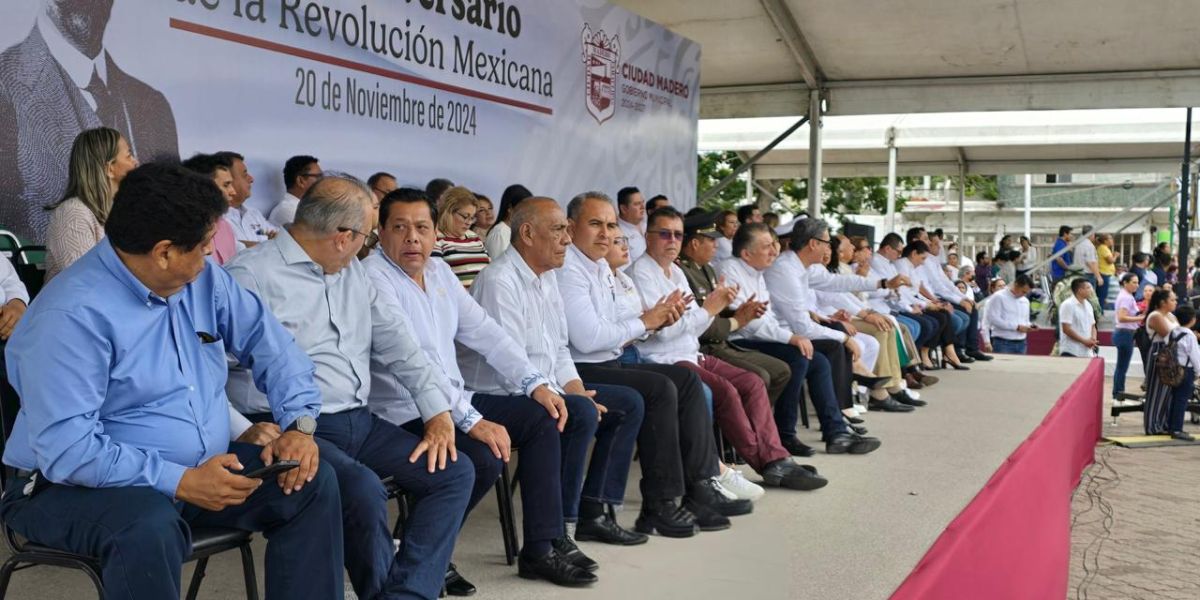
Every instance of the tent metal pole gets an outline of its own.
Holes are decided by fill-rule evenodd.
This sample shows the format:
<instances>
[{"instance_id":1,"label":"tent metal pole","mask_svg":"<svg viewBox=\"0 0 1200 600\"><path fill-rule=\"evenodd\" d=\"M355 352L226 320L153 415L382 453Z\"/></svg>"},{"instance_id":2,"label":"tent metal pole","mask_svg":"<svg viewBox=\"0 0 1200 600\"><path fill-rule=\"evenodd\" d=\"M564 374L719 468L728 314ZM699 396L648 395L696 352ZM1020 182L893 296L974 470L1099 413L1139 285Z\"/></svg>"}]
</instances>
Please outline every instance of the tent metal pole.
<instances>
[{"instance_id":1,"label":"tent metal pole","mask_svg":"<svg viewBox=\"0 0 1200 600\"><path fill-rule=\"evenodd\" d=\"M1189 215L1189 203L1191 164L1192 108L1188 107L1185 114L1187 118L1180 190L1180 206L1178 216L1179 237L1178 260L1179 266L1178 271L1182 276L1178 278L1177 284L1181 289L1176 292L1178 297L1183 298L1188 297L1188 288L1190 283L1187 276L1189 269L1190 222Z\"/></svg>"},{"instance_id":2,"label":"tent metal pole","mask_svg":"<svg viewBox=\"0 0 1200 600\"><path fill-rule=\"evenodd\" d=\"M744 172L749 169L769 152L803 125L809 121L809 116L805 115L794 124L774 139L763 149L750 158L711 188L704 192L697 200L697 204L701 204L716 195L740 176Z\"/></svg>"},{"instance_id":3,"label":"tent metal pole","mask_svg":"<svg viewBox=\"0 0 1200 600\"><path fill-rule=\"evenodd\" d=\"M823 154L821 124L821 90L813 88L810 92L809 111L808 120L810 128L809 133L809 166L808 189L808 212L811 217L819 218L821 211L822 188L823 176L822 172Z\"/></svg>"}]
</instances>

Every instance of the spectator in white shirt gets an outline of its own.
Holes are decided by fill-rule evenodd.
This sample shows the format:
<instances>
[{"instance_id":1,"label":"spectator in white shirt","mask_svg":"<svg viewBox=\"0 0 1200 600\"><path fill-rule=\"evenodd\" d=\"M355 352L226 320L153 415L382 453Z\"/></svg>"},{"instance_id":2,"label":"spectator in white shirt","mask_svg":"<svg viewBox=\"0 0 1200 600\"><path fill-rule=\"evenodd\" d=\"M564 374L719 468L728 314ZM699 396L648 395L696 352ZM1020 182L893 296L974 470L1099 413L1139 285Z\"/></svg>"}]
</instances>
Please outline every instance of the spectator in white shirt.
<instances>
[{"instance_id":1,"label":"spectator in white shirt","mask_svg":"<svg viewBox=\"0 0 1200 600\"><path fill-rule=\"evenodd\" d=\"M18 322L24 314L30 298L26 287L19 277L11 261L0 254L0 341L7 340ZM0 364L4 359L0 357Z\"/></svg>"},{"instance_id":2,"label":"spectator in white shirt","mask_svg":"<svg viewBox=\"0 0 1200 600\"><path fill-rule=\"evenodd\" d=\"M973 296L969 297L954 286L951 278L932 260L928 260L921 268L924 275L925 284L933 300L943 300L954 310L948 314L953 320L956 346L961 362L968 363L993 360L979 350L979 337L973 333L978 329L978 318ZM913 228L910 232L916 231L916 239L923 241L929 246L931 259L945 254L942 244L943 239L939 230L931 235L922 228Z\"/></svg>"},{"instance_id":3,"label":"spectator in white shirt","mask_svg":"<svg viewBox=\"0 0 1200 600\"><path fill-rule=\"evenodd\" d=\"M893 263L898 272L908 277L912 283L912 287L904 286L901 290L901 298L908 306L906 315L924 319L922 328L932 332L927 345L922 350L922 359L929 362L928 349L940 346L943 351L943 367L948 365L957 370L970 370L960 363L955 347L956 332L955 327L954 310L950 304L939 300L929 291L923 267L930 256L928 244L920 240L914 240L907 245L901 253L901 258ZM925 368L933 368L928 363Z\"/></svg>"},{"instance_id":4,"label":"spectator in white shirt","mask_svg":"<svg viewBox=\"0 0 1200 600\"><path fill-rule=\"evenodd\" d=\"M509 222L512 214L519 203L525 199L532 197L532 193L524 186L519 184L514 184L507 187L502 194L499 210L496 216L496 221L486 234L484 243L486 252L493 261L497 259L510 247L511 229Z\"/></svg>"},{"instance_id":5,"label":"spectator in white shirt","mask_svg":"<svg viewBox=\"0 0 1200 600\"><path fill-rule=\"evenodd\" d=\"M635 187L625 187L618 191L617 199L619 218L618 224L622 233L628 240L631 264L639 259L644 253L646 249L646 241L645 237L646 227L646 210L645 203L642 193Z\"/></svg>"},{"instance_id":6,"label":"spectator in white shirt","mask_svg":"<svg viewBox=\"0 0 1200 600\"><path fill-rule=\"evenodd\" d=\"M1009 354L1026 354L1026 334L1037 327L1030 322L1029 302L1026 296L1032 288L1032 280L1026 275L1018 275L1013 283L1006 288L993 294L988 301L987 321L990 332L991 344L995 352Z\"/></svg>"},{"instance_id":7,"label":"spectator in white shirt","mask_svg":"<svg viewBox=\"0 0 1200 600\"><path fill-rule=\"evenodd\" d=\"M434 369L439 367L451 385L450 404L456 427L456 448L469 457L477 473L467 513L489 492L508 461L511 447L522 450L521 468L516 473L522 489L524 540L519 563L521 576L546 579L560 585L580 585L597 581L588 566L595 566L563 532L565 483L576 489L582 484L587 449L596 430L599 413L592 400L581 394L567 394L530 362L523 349L471 298L445 262L431 258L437 236L431 207L423 190L407 188L390 195L380 209L386 225L381 229L381 249L362 262L378 292L380 307L408 323ZM418 436L424 427L411 393L397 382L386 365L373 363L370 408L376 414ZM458 365L455 345L460 345L477 353L508 385L498 390L468 390Z\"/></svg>"},{"instance_id":8,"label":"spectator in white shirt","mask_svg":"<svg viewBox=\"0 0 1200 600\"><path fill-rule=\"evenodd\" d=\"M316 157L304 155L290 157L284 165L283 172L284 183L286 191L283 199L270 211L269 220L277 227L282 228L291 224L295 218L296 209L300 200L311 186L322 177L323 173Z\"/></svg>"},{"instance_id":9,"label":"spectator in white shirt","mask_svg":"<svg viewBox=\"0 0 1200 600\"><path fill-rule=\"evenodd\" d=\"M719 281L701 306L692 299L680 319L639 344L643 357L652 362L682 366L695 372L713 391L714 417L725 435L750 466L761 475L767 486L811 490L826 486L828 481L791 461L790 452L781 445L763 380L753 373L701 352L699 338L736 295L738 290ZM690 296L690 288L683 272L674 262L679 256L684 236L683 217L672 208L659 208L647 218L647 252L629 270L645 305L677 291Z\"/></svg>"},{"instance_id":10,"label":"spectator in white shirt","mask_svg":"<svg viewBox=\"0 0 1200 600\"><path fill-rule=\"evenodd\" d=\"M237 241L248 248L275 237L278 231L261 212L245 203L251 196L254 179L248 171L243 156L234 152L222 151L212 155L220 164L228 168L233 178L235 195L230 202L230 207L224 217L232 227Z\"/></svg>"},{"instance_id":11,"label":"spectator in white shirt","mask_svg":"<svg viewBox=\"0 0 1200 600\"><path fill-rule=\"evenodd\" d=\"M1082 229L1082 239L1075 248L1072 268L1083 272L1084 276L1096 288L1102 279L1099 268L1099 261L1098 252L1095 245L1095 233L1090 225L1085 225Z\"/></svg>"},{"instance_id":12,"label":"spectator in white shirt","mask_svg":"<svg viewBox=\"0 0 1200 600\"><path fill-rule=\"evenodd\" d=\"M827 355L815 351L811 340L790 328L776 313L778 304L771 302L771 293L763 274L773 263L778 255L770 229L760 222L741 225L734 239L735 257L719 264L717 269L729 285L737 285L738 293L731 306L735 309L752 298L768 305L762 316L744 325L730 336L740 346L759 351L784 361L792 368L792 379L805 379L819 420L827 452L861 454L871 452L880 445L880 440L851 433L840 410L835 385L849 385L849 380L836 377ZM775 422L783 443L795 455L806 455L813 451L796 438L799 403L781 402L775 405Z\"/></svg>"},{"instance_id":13,"label":"spectator in white shirt","mask_svg":"<svg viewBox=\"0 0 1200 600\"><path fill-rule=\"evenodd\" d=\"M676 322L684 311L683 294L675 291L653 304L638 317L623 319L613 292L616 284L606 258L613 239L622 235L612 201L602 192L587 192L574 197L568 205L570 246L558 278L566 315L571 352L585 384L621 384L639 390L645 401L645 414L638 442L643 474L640 487L645 501L636 525L637 531L676 537L693 536L697 526L705 530L725 529L730 525L727 517L753 510L749 500L728 500L716 478L720 472L711 418L707 410L699 377L688 369L670 364L624 364L619 361L626 343ZM678 507L675 499L683 495L685 508Z\"/></svg>"},{"instance_id":14,"label":"spectator in white shirt","mask_svg":"<svg viewBox=\"0 0 1200 600\"><path fill-rule=\"evenodd\" d=\"M1060 329L1059 334L1059 352L1061 356L1082 357L1091 357L1099 345L1094 311L1089 301L1093 293L1092 285L1085 279L1074 279L1071 286L1072 294L1059 308Z\"/></svg>"},{"instance_id":15,"label":"spectator in white shirt","mask_svg":"<svg viewBox=\"0 0 1200 600\"><path fill-rule=\"evenodd\" d=\"M734 211L725 210L718 213L716 220L717 226L717 230L722 236L716 239L717 247L714 262L720 262L732 257L732 240L740 224Z\"/></svg>"}]
</instances>

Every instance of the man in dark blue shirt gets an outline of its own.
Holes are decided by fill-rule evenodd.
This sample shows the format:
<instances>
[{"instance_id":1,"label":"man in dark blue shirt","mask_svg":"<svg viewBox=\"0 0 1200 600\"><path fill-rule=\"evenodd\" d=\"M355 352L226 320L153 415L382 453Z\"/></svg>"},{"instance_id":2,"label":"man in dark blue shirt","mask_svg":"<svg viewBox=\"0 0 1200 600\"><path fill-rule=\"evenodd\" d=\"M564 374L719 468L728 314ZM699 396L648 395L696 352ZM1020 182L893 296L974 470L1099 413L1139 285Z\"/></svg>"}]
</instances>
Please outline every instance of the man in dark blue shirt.
<instances>
[{"instance_id":1,"label":"man in dark blue shirt","mask_svg":"<svg viewBox=\"0 0 1200 600\"><path fill-rule=\"evenodd\" d=\"M1052 282L1058 282L1064 275L1066 270L1069 269L1073 261L1073 252L1067 252L1059 256L1057 256L1051 260L1050 267ZM1072 227L1064 225L1059 228L1059 235L1053 246L1051 254L1052 256L1064 249L1071 243Z\"/></svg>"}]
</instances>

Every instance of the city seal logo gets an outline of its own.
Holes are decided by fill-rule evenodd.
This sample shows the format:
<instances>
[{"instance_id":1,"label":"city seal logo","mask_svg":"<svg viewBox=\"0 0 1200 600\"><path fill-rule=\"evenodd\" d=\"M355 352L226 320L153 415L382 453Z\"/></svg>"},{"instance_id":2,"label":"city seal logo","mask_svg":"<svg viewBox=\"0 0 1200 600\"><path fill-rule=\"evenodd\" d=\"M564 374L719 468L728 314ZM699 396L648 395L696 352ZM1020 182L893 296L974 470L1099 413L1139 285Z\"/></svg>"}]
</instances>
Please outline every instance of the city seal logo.
<instances>
[{"instance_id":1,"label":"city seal logo","mask_svg":"<svg viewBox=\"0 0 1200 600\"><path fill-rule=\"evenodd\" d=\"M603 30L593 33L590 26L585 24L582 33L582 60L585 66L585 103L589 113L601 124L612 117L615 111L616 80L619 72L620 52L620 43L617 35L606 36Z\"/></svg>"}]
</instances>

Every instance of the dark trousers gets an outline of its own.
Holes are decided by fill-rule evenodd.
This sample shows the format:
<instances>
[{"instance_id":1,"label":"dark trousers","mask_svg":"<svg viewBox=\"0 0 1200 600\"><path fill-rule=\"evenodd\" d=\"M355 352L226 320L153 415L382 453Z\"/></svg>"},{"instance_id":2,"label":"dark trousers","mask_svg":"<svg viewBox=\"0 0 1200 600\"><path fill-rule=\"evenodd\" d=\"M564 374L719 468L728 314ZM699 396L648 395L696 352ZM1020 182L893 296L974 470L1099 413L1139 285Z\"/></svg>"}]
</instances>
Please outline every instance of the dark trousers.
<instances>
[{"instance_id":1,"label":"dark trousers","mask_svg":"<svg viewBox=\"0 0 1200 600\"><path fill-rule=\"evenodd\" d=\"M581 479L587 454L562 455L562 446L567 440L584 448L594 435L597 425L597 412L591 400L581 396L565 395L568 419L560 440L556 422L543 407L529 397L477 394L472 397L472 405L488 420L506 428L513 446L520 451L516 474L521 490L524 540L526 547L541 545L548 551L548 541L563 535L563 502L562 479L564 472L569 471L574 479ZM503 461L495 456L489 446L458 430L456 437L458 453L469 456L475 469L474 485L467 508L468 513L491 490L504 467ZM421 420L412 420L403 427L419 436L424 429Z\"/></svg>"},{"instance_id":2,"label":"dark trousers","mask_svg":"<svg viewBox=\"0 0 1200 600\"><path fill-rule=\"evenodd\" d=\"M958 335L957 341L958 347L963 349L967 352L972 353L979 352L978 316L978 312L977 308L969 311L958 305L953 305L956 312L968 318L968 324L964 331Z\"/></svg>"},{"instance_id":3,"label":"dark trousers","mask_svg":"<svg viewBox=\"0 0 1200 600\"><path fill-rule=\"evenodd\" d=\"M635 389L644 399L645 414L638 436L638 445L643 475L640 484L641 493L646 500L660 500L680 497L685 494L687 485L718 475L717 455L710 416L705 405L700 379L688 369L672 365L644 364L630 365L613 362L575 364L585 385L599 384L622 385Z\"/></svg>"},{"instance_id":4,"label":"dark trousers","mask_svg":"<svg viewBox=\"0 0 1200 600\"><path fill-rule=\"evenodd\" d=\"M714 416L724 435L754 471L761 472L766 465L790 456L789 452L782 446L764 383L758 375L711 356L701 355L698 363L682 362L676 364L693 370L712 391L714 402Z\"/></svg>"},{"instance_id":5,"label":"dark trousers","mask_svg":"<svg viewBox=\"0 0 1200 600\"><path fill-rule=\"evenodd\" d=\"M174 501L150 487L88 488L54 484L27 498L23 488L30 479L18 476L9 484L0 507L0 515L7 525L36 543L98 558L107 599L180 598L182 564L191 551L191 527L221 527L263 532L268 541L265 566L267 598L341 598L343 593L341 508L336 474L323 459L315 478L299 491L284 495L275 480L266 481L241 504L215 512ZM261 447L233 442L229 449L249 471L261 467Z\"/></svg>"},{"instance_id":6,"label":"dark trousers","mask_svg":"<svg viewBox=\"0 0 1200 600\"><path fill-rule=\"evenodd\" d=\"M596 392L595 400L607 409L597 428L586 477L581 486L576 475L566 473L564 461L563 488L563 509L565 522L577 522L579 515L580 499L599 504L622 505L635 445L644 419L644 400L632 387L612 385L593 384L587 387ZM587 456L588 440L563 439L563 456Z\"/></svg>"},{"instance_id":7,"label":"dark trousers","mask_svg":"<svg viewBox=\"0 0 1200 600\"><path fill-rule=\"evenodd\" d=\"M364 407L338 413L323 414L319 417L316 437L322 460L330 464L337 474L341 495L345 561L356 594L361 598L373 598L377 596L436 598L440 592L474 480L474 467L470 458L460 453L457 462L447 461L446 469L429 474L424 455L413 464L408 459L420 442L420 438L372 414ZM406 523L400 549L396 553L388 520L386 492L380 478L392 476L398 486L416 498ZM253 422L274 420L269 414L246 415Z\"/></svg>"},{"instance_id":8,"label":"dark trousers","mask_svg":"<svg viewBox=\"0 0 1200 600\"><path fill-rule=\"evenodd\" d=\"M852 388L852 362L849 352L844 344L833 340L811 340L816 354L820 353L826 358L830 366L832 386L837 399L838 405L841 409L848 409L853 405Z\"/></svg>"},{"instance_id":9,"label":"dark trousers","mask_svg":"<svg viewBox=\"0 0 1200 600\"><path fill-rule=\"evenodd\" d=\"M761 378L766 386L769 401L773 407L784 394L791 379L791 370L787 364L775 358L762 353L733 347L728 344L711 344L700 347L704 354L714 356L737 367L753 372Z\"/></svg>"},{"instance_id":10,"label":"dark trousers","mask_svg":"<svg viewBox=\"0 0 1200 600\"><path fill-rule=\"evenodd\" d=\"M1193 395L1195 388L1195 370L1191 367L1185 367L1183 381L1171 391L1171 400L1168 410L1168 433L1182 432L1184 428L1185 418L1187 411L1187 406Z\"/></svg>"},{"instance_id":11,"label":"dark trousers","mask_svg":"<svg viewBox=\"0 0 1200 600\"><path fill-rule=\"evenodd\" d=\"M1134 349L1134 330L1122 328L1114 329L1112 337L1113 342L1117 350L1117 363L1113 375L1112 394L1114 399L1124 392L1127 373L1130 365Z\"/></svg>"},{"instance_id":12,"label":"dark trousers","mask_svg":"<svg viewBox=\"0 0 1200 600\"><path fill-rule=\"evenodd\" d=\"M774 408L775 424L781 440L796 438L800 401L800 387L807 383L808 391L821 426L823 440L849 430L841 413L836 395L833 388L833 375L829 362L822 353L814 352L812 359L808 359L794 346L782 343L739 340L739 345L770 355L787 363L792 368L792 375L788 390ZM793 384L796 390L793 401L790 395Z\"/></svg>"}]
</instances>

